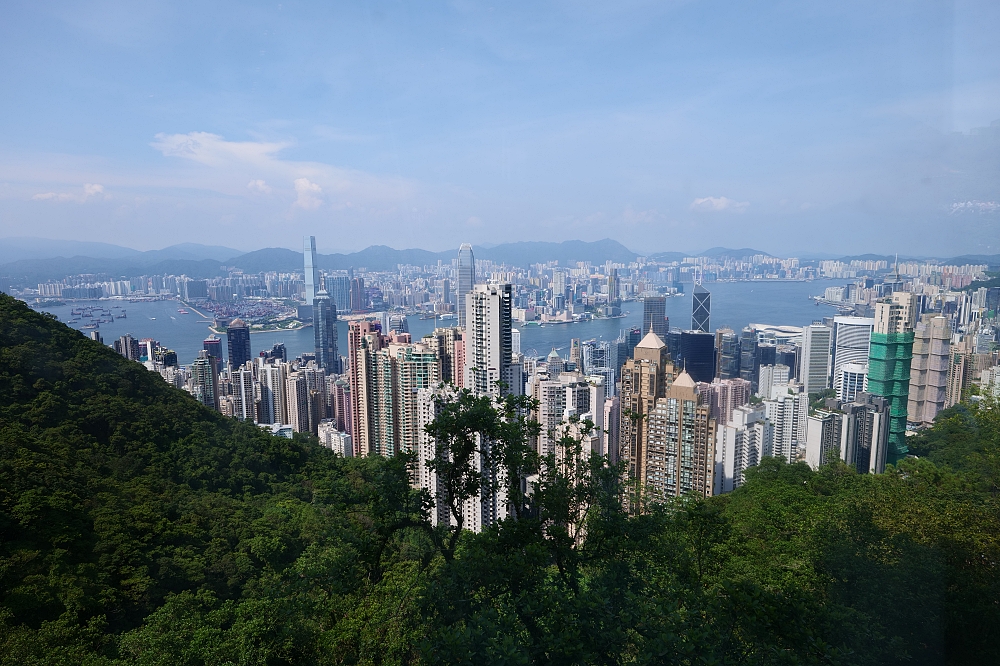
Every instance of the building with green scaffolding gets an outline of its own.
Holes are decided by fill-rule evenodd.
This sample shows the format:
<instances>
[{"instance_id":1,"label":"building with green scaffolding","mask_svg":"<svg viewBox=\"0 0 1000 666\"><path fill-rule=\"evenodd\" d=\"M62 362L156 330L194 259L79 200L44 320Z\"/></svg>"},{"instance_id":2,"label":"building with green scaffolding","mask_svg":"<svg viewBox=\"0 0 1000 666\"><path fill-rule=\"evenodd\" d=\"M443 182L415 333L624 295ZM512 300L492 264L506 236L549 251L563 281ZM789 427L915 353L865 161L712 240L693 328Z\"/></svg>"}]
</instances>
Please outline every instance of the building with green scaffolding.
<instances>
[{"instance_id":1,"label":"building with green scaffolding","mask_svg":"<svg viewBox=\"0 0 1000 666\"><path fill-rule=\"evenodd\" d=\"M875 324L871 337L869 354L868 393L885 398L889 405L888 448L886 462L893 465L908 454L906 439L907 409L914 338L914 327L916 316L916 300L913 294L898 292L889 300L875 304Z\"/></svg>"}]
</instances>

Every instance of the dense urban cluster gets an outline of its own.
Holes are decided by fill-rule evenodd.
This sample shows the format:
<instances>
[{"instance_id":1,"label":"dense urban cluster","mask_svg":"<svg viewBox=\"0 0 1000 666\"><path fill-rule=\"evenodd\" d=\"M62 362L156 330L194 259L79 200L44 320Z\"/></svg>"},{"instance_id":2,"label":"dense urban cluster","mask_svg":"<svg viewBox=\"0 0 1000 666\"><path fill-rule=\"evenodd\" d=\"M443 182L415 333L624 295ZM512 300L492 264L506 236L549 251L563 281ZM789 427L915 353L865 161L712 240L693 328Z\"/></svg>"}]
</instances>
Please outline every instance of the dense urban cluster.
<instances>
[{"instance_id":1,"label":"dense urban cluster","mask_svg":"<svg viewBox=\"0 0 1000 666\"><path fill-rule=\"evenodd\" d=\"M806 462L814 469L838 459L862 473L879 473L908 455L908 438L931 424L938 413L974 393L1000 395L996 317L1000 287L976 287L971 281L985 276L985 266L944 267L934 271L912 263L889 268L886 261L820 262L819 272L851 276L846 286L829 288L818 300L837 305L839 313L805 326L754 323L739 331L711 328L711 283L701 278L760 265L788 273L798 262L711 262L693 257L672 268L605 265L595 277L594 267L536 266L524 272L477 264L471 246L463 245L451 267L434 280L416 279L436 314L456 317L421 339L413 339L402 307L371 314L372 292L395 303L408 268L371 291L361 277L322 274L315 266L315 244L306 238L298 317L312 321L316 351L290 360L282 344L252 356L249 321L222 317L226 339L210 335L199 358L186 367L154 340L123 337L113 346L219 412L287 436L306 431L343 456L415 454L414 483L444 503L432 462L439 446L426 427L464 390L498 400L510 394L531 397L532 419L541 425L531 444L540 455L561 455L559 444L568 426L587 449L623 466L651 502L691 494L706 496L730 492L745 483L747 471L767 458ZM624 294L643 303L643 326L623 330L617 341L570 340L568 357L526 355L519 342L525 319L576 316L574 308L614 317ZM465 506L465 526L477 531L503 517L505 497L485 492ZM691 327L668 322L665 300L684 290L685 280L691 280ZM349 315L348 340L338 340L337 317ZM236 314L235 304L256 301L239 299L215 305L220 313ZM434 521L449 521L446 511L432 514Z\"/></svg>"}]
</instances>

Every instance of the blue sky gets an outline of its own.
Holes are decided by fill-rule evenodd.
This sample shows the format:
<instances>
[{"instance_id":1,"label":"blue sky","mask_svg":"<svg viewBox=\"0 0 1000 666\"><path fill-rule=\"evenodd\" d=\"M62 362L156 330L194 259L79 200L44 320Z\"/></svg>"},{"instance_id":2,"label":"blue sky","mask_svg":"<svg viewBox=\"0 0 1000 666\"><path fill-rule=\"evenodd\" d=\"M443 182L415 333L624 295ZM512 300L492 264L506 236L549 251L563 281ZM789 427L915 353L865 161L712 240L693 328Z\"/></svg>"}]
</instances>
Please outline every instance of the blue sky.
<instances>
[{"instance_id":1,"label":"blue sky","mask_svg":"<svg viewBox=\"0 0 1000 666\"><path fill-rule=\"evenodd\" d=\"M751 246L777 253L893 252L935 255L1000 251L1000 131L977 130L1000 118L1000 3L992 2L381 2L348 3L209 3L173 2L5 3L0 37L0 235L107 241L147 250L183 241L224 244L241 249L278 245L297 247L302 234L315 234L321 249L357 250L374 243L439 250L469 242L616 238L639 252Z\"/></svg>"}]
</instances>

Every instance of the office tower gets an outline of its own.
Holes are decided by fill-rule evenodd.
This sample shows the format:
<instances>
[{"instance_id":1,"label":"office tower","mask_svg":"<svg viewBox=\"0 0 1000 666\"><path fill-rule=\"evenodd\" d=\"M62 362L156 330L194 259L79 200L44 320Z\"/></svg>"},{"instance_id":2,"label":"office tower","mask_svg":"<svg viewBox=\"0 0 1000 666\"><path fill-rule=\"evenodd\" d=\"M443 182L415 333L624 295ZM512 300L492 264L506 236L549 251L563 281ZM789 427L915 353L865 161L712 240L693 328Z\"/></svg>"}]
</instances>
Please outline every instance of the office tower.
<instances>
[{"instance_id":1,"label":"office tower","mask_svg":"<svg viewBox=\"0 0 1000 666\"><path fill-rule=\"evenodd\" d=\"M740 378L751 382L752 391L756 391L756 385L759 378L759 365L757 362L757 334L754 328L748 326L742 329L740 336Z\"/></svg>"},{"instance_id":2,"label":"office tower","mask_svg":"<svg viewBox=\"0 0 1000 666\"><path fill-rule=\"evenodd\" d=\"M349 307L352 312L361 312L367 309L367 295L365 290L364 279L360 277L350 279L350 289L349 298L350 302Z\"/></svg>"},{"instance_id":3,"label":"office tower","mask_svg":"<svg viewBox=\"0 0 1000 666\"><path fill-rule=\"evenodd\" d=\"M790 380L797 380L797 349L796 345L784 344L779 344L776 349L774 365L786 365L789 369L789 376Z\"/></svg>"},{"instance_id":4,"label":"office tower","mask_svg":"<svg viewBox=\"0 0 1000 666\"><path fill-rule=\"evenodd\" d=\"M711 293L699 283L694 287L692 299L692 329L696 331L705 332L711 332L710 322L711 300Z\"/></svg>"},{"instance_id":5,"label":"office tower","mask_svg":"<svg viewBox=\"0 0 1000 666\"><path fill-rule=\"evenodd\" d=\"M198 401L207 406L218 411L220 406L219 397L219 377L213 361L206 351L202 350L198 358L194 360L191 366L191 392Z\"/></svg>"},{"instance_id":6,"label":"office tower","mask_svg":"<svg viewBox=\"0 0 1000 666\"><path fill-rule=\"evenodd\" d=\"M772 449L764 454L780 458L790 463L798 461L800 447L805 445L806 431L806 422L809 412L808 394L794 391L797 387L790 385L786 392L774 391L774 398L764 400L765 415L773 427Z\"/></svg>"},{"instance_id":7,"label":"office tower","mask_svg":"<svg viewBox=\"0 0 1000 666\"><path fill-rule=\"evenodd\" d=\"M744 405L733 410L731 418L727 424L717 426L716 445L715 450L714 495L731 492L745 483L746 470L758 464L763 456L770 455L773 436L773 425L766 419L763 407Z\"/></svg>"},{"instance_id":8,"label":"office tower","mask_svg":"<svg viewBox=\"0 0 1000 666\"><path fill-rule=\"evenodd\" d=\"M856 397L867 390L869 368L868 364L854 363L848 363L840 367L840 374L836 383L838 387L836 396L839 401L844 402L853 402Z\"/></svg>"},{"instance_id":9,"label":"office tower","mask_svg":"<svg viewBox=\"0 0 1000 666\"><path fill-rule=\"evenodd\" d=\"M662 296L652 296L650 297L645 297L643 303L643 325L641 333L643 336L651 330L662 340L665 342L669 328L665 305L666 298Z\"/></svg>"},{"instance_id":10,"label":"office tower","mask_svg":"<svg viewBox=\"0 0 1000 666\"><path fill-rule=\"evenodd\" d=\"M634 327L627 330L622 330L616 342L618 348L618 352L617 356L619 365L625 362L625 360L632 358L635 347L641 340L644 334L639 327Z\"/></svg>"},{"instance_id":11,"label":"office tower","mask_svg":"<svg viewBox=\"0 0 1000 666\"><path fill-rule=\"evenodd\" d=\"M233 416L239 420L244 421L256 422L258 418L257 412L258 406L257 390L256 386L257 380L251 367L247 366L230 372L232 380L232 395L234 399L233 410Z\"/></svg>"},{"instance_id":12,"label":"office tower","mask_svg":"<svg viewBox=\"0 0 1000 666\"><path fill-rule=\"evenodd\" d=\"M333 276L326 276L323 281L325 288L333 303L337 312L346 312L350 310L350 279L345 275L337 275Z\"/></svg>"},{"instance_id":13,"label":"office tower","mask_svg":"<svg viewBox=\"0 0 1000 666\"><path fill-rule=\"evenodd\" d=\"M521 333L519 329L512 329L511 333L512 347L512 354L517 355L521 354Z\"/></svg>"},{"instance_id":14,"label":"office tower","mask_svg":"<svg viewBox=\"0 0 1000 666\"><path fill-rule=\"evenodd\" d=\"M584 372L583 360L581 346L581 342L579 338L571 338L570 343L569 361L574 367L574 369L580 372Z\"/></svg>"},{"instance_id":15,"label":"office tower","mask_svg":"<svg viewBox=\"0 0 1000 666\"><path fill-rule=\"evenodd\" d=\"M781 364L776 364L772 365L762 365L759 370L758 389L757 396L770 399L774 390L786 390L790 374L788 366Z\"/></svg>"},{"instance_id":16,"label":"office tower","mask_svg":"<svg viewBox=\"0 0 1000 666\"><path fill-rule=\"evenodd\" d=\"M643 464L642 493L647 501L681 496L690 493L700 496L711 496L714 488L716 422L710 418L709 407L700 403L695 380L686 372L681 372L672 383L664 397L657 399L654 407L648 416L648 437L646 447L646 459Z\"/></svg>"},{"instance_id":17,"label":"office tower","mask_svg":"<svg viewBox=\"0 0 1000 666\"><path fill-rule=\"evenodd\" d=\"M618 271L616 268L612 268L609 272L607 285L608 289L608 304L620 304L621 300L620 295L620 285Z\"/></svg>"},{"instance_id":18,"label":"office tower","mask_svg":"<svg viewBox=\"0 0 1000 666\"><path fill-rule=\"evenodd\" d=\"M466 334L465 338L466 370L465 386L478 395L491 395L498 398L509 393L517 395L523 393L522 365L513 362L511 342L511 309L512 289L510 284L476 284L466 296Z\"/></svg>"},{"instance_id":19,"label":"office tower","mask_svg":"<svg viewBox=\"0 0 1000 666\"><path fill-rule=\"evenodd\" d=\"M409 329L408 320L406 314L398 312L390 313L386 312L384 315L383 333L395 332L396 333L409 333Z\"/></svg>"},{"instance_id":20,"label":"office tower","mask_svg":"<svg viewBox=\"0 0 1000 666\"><path fill-rule=\"evenodd\" d=\"M860 317L834 316L833 336L831 344L833 350L831 364L834 383L833 388L839 391L838 380L840 373L840 367L848 363L868 363L871 335L874 324L874 319Z\"/></svg>"},{"instance_id":21,"label":"office tower","mask_svg":"<svg viewBox=\"0 0 1000 666\"><path fill-rule=\"evenodd\" d=\"M717 329L715 336L716 362L716 377L720 379L736 379L740 377L740 336L729 328Z\"/></svg>"},{"instance_id":22,"label":"office tower","mask_svg":"<svg viewBox=\"0 0 1000 666\"><path fill-rule=\"evenodd\" d=\"M316 361L319 366L330 373L338 374L342 371L338 346L337 314L335 306L324 289L315 294L313 306L313 321Z\"/></svg>"},{"instance_id":23,"label":"office tower","mask_svg":"<svg viewBox=\"0 0 1000 666\"><path fill-rule=\"evenodd\" d=\"M889 439L887 462L893 464L904 457L908 451L906 440L907 409L912 351L915 337L916 311L916 295L904 292L897 292L892 295L892 299L876 303L873 329L871 336L867 390L871 394L887 398L890 410Z\"/></svg>"},{"instance_id":24,"label":"office tower","mask_svg":"<svg viewBox=\"0 0 1000 666\"><path fill-rule=\"evenodd\" d=\"M616 387L618 372L620 365L618 358L618 344L606 341L595 342L591 341L581 345L583 367L588 376L601 376L608 396L616 396Z\"/></svg>"},{"instance_id":25,"label":"office tower","mask_svg":"<svg viewBox=\"0 0 1000 666\"><path fill-rule=\"evenodd\" d=\"M373 393L368 388L374 384L375 366L375 354L383 345L383 337L372 321L351 321L348 327L349 372L352 424L351 431L357 455L364 456L377 452L375 446Z\"/></svg>"},{"instance_id":26,"label":"office tower","mask_svg":"<svg viewBox=\"0 0 1000 666\"><path fill-rule=\"evenodd\" d=\"M223 353L222 340L217 336L213 334L203 341L203 349L208 352L211 357L215 360L217 373L222 371L225 357Z\"/></svg>"},{"instance_id":27,"label":"office tower","mask_svg":"<svg viewBox=\"0 0 1000 666\"><path fill-rule=\"evenodd\" d=\"M305 292L305 305L312 306L318 289L320 288L318 269L316 262L316 245L314 236L308 236L304 238L304 270Z\"/></svg>"},{"instance_id":28,"label":"office tower","mask_svg":"<svg viewBox=\"0 0 1000 666\"><path fill-rule=\"evenodd\" d=\"M822 324L812 324L803 328L802 344L797 378L803 385L805 393L810 394L818 393L830 387L830 371L832 329Z\"/></svg>"},{"instance_id":29,"label":"office tower","mask_svg":"<svg viewBox=\"0 0 1000 666\"><path fill-rule=\"evenodd\" d=\"M128 360L139 361L141 353L139 341L129 334L125 334L113 342L113 349Z\"/></svg>"},{"instance_id":30,"label":"office tower","mask_svg":"<svg viewBox=\"0 0 1000 666\"><path fill-rule=\"evenodd\" d=\"M456 327L434 329L432 336L433 340L432 344L436 346L436 353L439 360L441 380L450 383L457 388L463 388L465 377L465 353L463 329ZM512 329L512 347L514 337Z\"/></svg>"},{"instance_id":31,"label":"office tower","mask_svg":"<svg viewBox=\"0 0 1000 666\"><path fill-rule=\"evenodd\" d=\"M476 276L475 261L472 245L464 242L460 247L458 255L457 295L458 324L460 328L464 328L468 325L466 319L467 315L466 296L472 291Z\"/></svg>"},{"instance_id":32,"label":"office tower","mask_svg":"<svg viewBox=\"0 0 1000 666\"><path fill-rule=\"evenodd\" d=\"M271 364L258 360L258 376L260 396L260 411L259 422L265 424L289 424L285 395L287 367L285 363L279 362Z\"/></svg>"},{"instance_id":33,"label":"office tower","mask_svg":"<svg viewBox=\"0 0 1000 666\"><path fill-rule=\"evenodd\" d=\"M288 423L295 432L309 432L309 394L305 377L300 371L290 372L286 377L285 393L288 413Z\"/></svg>"},{"instance_id":34,"label":"office tower","mask_svg":"<svg viewBox=\"0 0 1000 666\"><path fill-rule=\"evenodd\" d=\"M751 383L745 380L735 379L714 380L711 384L699 383L698 388L701 399L701 403L709 407L710 415L720 426L729 423L735 409L748 403L752 395L750 391Z\"/></svg>"},{"instance_id":35,"label":"office tower","mask_svg":"<svg viewBox=\"0 0 1000 666\"><path fill-rule=\"evenodd\" d=\"M947 318L940 315L924 314L915 327L913 353L907 411L908 422L918 425L930 426L937 415L945 406L947 398L948 374L950 355L951 326Z\"/></svg>"},{"instance_id":36,"label":"office tower","mask_svg":"<svg viewBox=\"0 0 1000 666\"><path fill-rule=\"evenodd\" d=\"M344 457L353 457L353 445L350 435L339 430L335 420L331 419L325 419L319 423L317 430L317 436L321 445Z\"/></svg>"},{"instance_id":37,"label":"office tower","mask_svg":"<svg viewBox=\"0 0 1000 666\"><path fill-rule=\"evenodd\" d=\"M711 382L715 376L715 350L714 346L715 336L710 333L699 331L682 331L680 338L680 358L684 369L693 377L696 382Z\"/></svg>"},{"instance_id":38,"label":"office tower","mask_svg":"<svg viewBox=\"0 0 1000 666\"><path fill-rule=\"evenodd\" d=\"M666 344L651 330L634 348L634 357L626 361L622 368L619 392L620 406L619 445L620 458L627 459L630 478L642 480L646 477L645 467L647 456L646 447L650 415L657 400L665 395L667 388L674 378L674 366L670 363Z\"/></svg>"},{"instance_id":39,"label":"office tower","mask_svg":"<svg viewBox=\"0 0 1000 666\"><path fill-rule=\"evenodd\" d=\"M250 330L249 325L241 319L237 318L230 323L227 332L229 363L230 370L241 368L247 361L251 360L251 347Z\"/></svg>"}]
</instances>

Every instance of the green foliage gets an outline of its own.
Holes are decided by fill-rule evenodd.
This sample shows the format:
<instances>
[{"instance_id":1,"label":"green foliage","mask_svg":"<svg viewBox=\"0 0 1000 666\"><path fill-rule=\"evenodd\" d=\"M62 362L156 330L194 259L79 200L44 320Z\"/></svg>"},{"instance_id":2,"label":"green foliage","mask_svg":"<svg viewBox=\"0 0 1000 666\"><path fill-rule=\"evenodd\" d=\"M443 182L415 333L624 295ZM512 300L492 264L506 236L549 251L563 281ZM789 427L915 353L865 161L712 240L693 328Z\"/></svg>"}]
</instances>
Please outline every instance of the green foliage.
<instances>
[{"instance_id":1,"label":"green foliage","mask_svg":"<svg viewBox=\"0 0 1000 666\"><path fill-rule=\"evenodd\" d=\"M515 514L477 535L450 525L432 528L427 518L433 498L411 489L409 457L342 459L308 438L283 439L213 413L135 364L5 296L0 299L0 664L533 664L997 664L993 637L1000 634L1000 509L997 492L1000 410L990 404L946 410L933 428L907 441L917 454L880 476L859 475L841 464L819 470L766 458L735 493L656 504L636 516L624 510L636 497L621 468L588 451L591 424L574 420L559 429L557 453L540 457L529 444L539 428L527 418L532 401L513 397L498 404L464 393L445 405L431 429L440 446L434 465L445 482L453 512L484 486L507 493ZM479 455L495 473L482 475L474 462Z\"/></svg>"}]
</instances>

